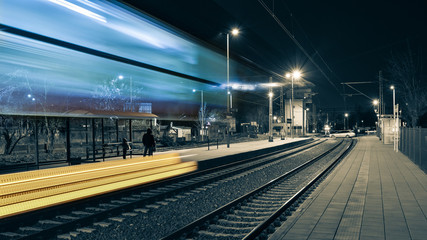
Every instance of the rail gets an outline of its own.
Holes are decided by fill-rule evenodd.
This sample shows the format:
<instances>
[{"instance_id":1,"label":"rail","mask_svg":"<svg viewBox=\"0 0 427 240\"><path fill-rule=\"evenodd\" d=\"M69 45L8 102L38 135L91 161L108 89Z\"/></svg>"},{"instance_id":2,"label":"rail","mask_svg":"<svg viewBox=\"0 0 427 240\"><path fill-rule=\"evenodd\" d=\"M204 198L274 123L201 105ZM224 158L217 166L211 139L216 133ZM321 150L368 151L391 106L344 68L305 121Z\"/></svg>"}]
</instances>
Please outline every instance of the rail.
<instances>
[{"instance_id":1,"label":"rail","mask_svg":"<svg viewBox=\"0 0 427 240\"><path fill-rule=\"evenodd\" d=\"M242 239L247 240L255 239L272 224L274 224L274 221L279 218L282 214L298 201L298 199L317 183L317 182L335 167L337 163L347 155L354 145L354 141L351 141L351 144L347 147L343 153L338 156L327 168L316 176L311 181L295 194L286 202L275 212L271 216L256 227L247 235Z\"/></svg>"},{"instance_id":2,"label":"rail","mask_svg":"<svg viewBox=\"0 0 427 240\"><path fill-rule=\"evenodd\" d=\"M119 214L126 209L131 209L142 204L148 204L169 197L174 194L178 194L195 188L201 185L211 183L212 181L219 180L240 172L260 166L264 157L280 153L282 157L292 155L302 151L307 150L321 143L323 141L312 141L307 144L307 142L295 145L289 148L287 152L283 153L283 149L248 159L239 161L207 170L190 173L168 179L162 180L145 185L141 188L140 186L136 186L129 189L124 189L117 192L101 195L93 199L84 200L85 206L92 204L96 205L101 198L103 202L118 195L123 196L129 196L128 199L133 199L135 195L139 195L141 191L147 192L147 189L153 189L153 192L149 191L147 194L143 194L135 200L130 200L115 207L103 210L102 212L94 212L87 216L79 217L79 219L75 220L55 226L27 236L22 237L22 239L33 239L39 237L49 236L74 228L72 227L81 226L88 222L92 222L96 219L102 219L112 215ZM62 207L58 205L54 208L44 209L17 215L1 220L4 228L10 230L16 228L17 223L22 226L25 222L30 225L36 220L38 215L51 216L54 220L56 213L61 212L66 213L73 205L73 209L81 203L79 201L68 203ZM91 166L96 164L73 166L70 168L79 167ZM102 164L112 164L115 162L103 162ZM130 159L122 161L129 163ZM278 160L274 157L270 161ZM110 171L116 172L115 168ZM245 164L248 166L239 166Z\"/></svg>"},{"instance_id":3,"label":"rail","mask_svg":"<svg viewBox=\"0 0 427 240\"><path fill-rule=\"evenodd\" d=\"M315 162L319 159L325 156L338 147L342 142L342 141L332 148L302 165L299 166L277 178L273 180L261 187L231 202L221 207L202 217L178 230L167 236L161 239L165 240L176 239L180 239L189 237L191 238L192 234L196 234L199 230L205 228L212 222L216 222L222 216L226 213L234 210L249 200L262 193L284 179L285 179ZM257 232L264 228L264 225L269 223L265 223L258 227L258 230L255 230L256 234ZM296 197L301 195L298 193Z\"/></svg>"}]
</instances>

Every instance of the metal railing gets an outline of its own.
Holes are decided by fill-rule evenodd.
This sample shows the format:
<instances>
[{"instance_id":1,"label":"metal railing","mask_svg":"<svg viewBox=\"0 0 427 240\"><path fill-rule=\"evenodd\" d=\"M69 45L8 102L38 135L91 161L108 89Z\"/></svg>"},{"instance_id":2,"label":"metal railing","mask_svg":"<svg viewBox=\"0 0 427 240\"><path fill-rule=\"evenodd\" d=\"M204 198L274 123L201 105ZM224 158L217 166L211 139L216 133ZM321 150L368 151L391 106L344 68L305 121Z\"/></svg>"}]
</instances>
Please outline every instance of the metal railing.
<instances>
[{"instance_id":1,"label":"metal railing","mask_svg":"<svg viewBox=\"0 0 427 240\"><path fill-rule=\"evenodd\" d=\"M399 150L420 167L423 171L427 173L427 128L401 128L400 135Z\"/></svg>"}]
</instances>

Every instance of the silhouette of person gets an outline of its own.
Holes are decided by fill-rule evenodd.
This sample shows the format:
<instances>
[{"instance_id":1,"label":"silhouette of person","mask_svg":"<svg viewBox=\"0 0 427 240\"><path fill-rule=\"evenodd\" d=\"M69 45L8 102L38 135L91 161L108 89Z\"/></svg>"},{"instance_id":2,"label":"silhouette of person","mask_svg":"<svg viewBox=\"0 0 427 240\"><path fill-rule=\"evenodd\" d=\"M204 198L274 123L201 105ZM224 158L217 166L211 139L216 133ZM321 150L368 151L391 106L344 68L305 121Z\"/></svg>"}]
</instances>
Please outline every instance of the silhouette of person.
<instances>
[{"instance_id":1,"label":"silhouette of person","mask_svg":"<svg viewBox=\"0 0 427 240\"><path fill-rule=\"evenodd\" d=\"M126 159L126 155L128 149L129 150L131 149L129 144L126 138L124 138L122 139L123 155L123 159Z\"/></svg>"},{"instance_id":2,"label":"silhouette of person","mask_svg":"<svg viewBox=\"0 0 427 240\"><path fill-rule=\"evenodd\" d=\"M149 128L148 128L146 133L143 136L143 144L145 148L144 147L144 152L143 156L145 157L147 154L148 151L148 156L149 156L153 155L153 151L155 146L155 142L154 137L152 134L152 130Z\"/></svg>"}]
</instances>

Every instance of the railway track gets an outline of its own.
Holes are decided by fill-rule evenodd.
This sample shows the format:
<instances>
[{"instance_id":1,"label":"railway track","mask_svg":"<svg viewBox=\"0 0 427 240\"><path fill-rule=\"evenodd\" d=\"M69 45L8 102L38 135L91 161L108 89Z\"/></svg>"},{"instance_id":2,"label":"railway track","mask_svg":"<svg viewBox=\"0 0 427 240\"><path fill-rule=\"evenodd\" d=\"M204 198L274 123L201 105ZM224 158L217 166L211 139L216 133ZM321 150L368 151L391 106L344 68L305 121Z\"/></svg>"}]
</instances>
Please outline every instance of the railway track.
<instances>
[{"instance_id":1,"label":"railway track","mask_svg":"<svg viewBox=\"0 0 427 240\"><path fill-rule=\"evenodd\" d=\"M16 216L6 219L0 220L0 239L45 239L57 236L59 234L77 230L82 231L91 231L84 226L89 226L95 223L102 224L102 220L116 216L120 216L127 211L131 211L137 209L144 211L143 207L151 203L161 201L175 195L225 178L278 160L312 148L320 144L320 141L315 141L308 144L294 146L286 151L282 150L208 170L185 175L145 186L142 188L138 187L131 190L123 190L118 192L105 195L88 200L83 200L30 213Z\"/></svg>"},{"instance_id":2,"label":"railway track","mask_svg":"<svg viewBox=\"0 0 427 240\"><path fill-rule=\"evenodd\" d=\"M352 148L354 139L350 141L343 141L322 154L291 170L279 177L228 204L217 209L169 235L162 240L178 239L267 239L268 235L273 232L275 228L281 225L281 222L286 220L286 216L290 214L306 197L310 191L349 151ZM332 159L324 161L323 168L319 173L318 162L324 160L329 155L335 153Z\"/></svg>"}]
</instances>

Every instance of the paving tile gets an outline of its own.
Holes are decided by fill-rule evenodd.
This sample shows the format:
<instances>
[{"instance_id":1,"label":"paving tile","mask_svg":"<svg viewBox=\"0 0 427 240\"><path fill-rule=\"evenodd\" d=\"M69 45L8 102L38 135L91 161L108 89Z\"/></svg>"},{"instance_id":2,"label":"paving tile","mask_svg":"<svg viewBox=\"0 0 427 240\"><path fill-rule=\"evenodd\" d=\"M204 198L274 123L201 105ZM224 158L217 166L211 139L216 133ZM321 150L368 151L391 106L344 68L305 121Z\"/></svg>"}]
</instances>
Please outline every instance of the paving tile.
<instances>
[{"instance_id":1,"label":"paving tile","mask_svg":"<svg viewBox=\"0 0 427 240\"><path fill-rule=\"evenodd\" d=\"M358 239L363 240L374 240L385 239L381 236L360 236L360 238Z\"/></svg>"},{"instance_id":2,"label":"paving tile","mask_svg":"<svg viewBox=\"0 0 427 240\"><path fill-rule=\"evenodd\" d=\"M384 225L383 221L382 216L380 217L374 217L365 219L364 218L362 222L362 226L366 227L371 226L384 226Z\"/></svg>"},{"instance_id":3,"label":"paving tile","mask_svg":"<svg viewBox=\"0 0 427 240\"><path fill-rule=\"evenodd\" d=\"M308 234L302 233L296 233L292 232L292 233L287 234L285 238L282 239L286 239L300 240L304 240L308 239Z\"/></svg>"},{"instance_id":4,"label":"paving tile","mask_svg":"<svg viewBox=\"0 0 427 240\"><path fill-rule=\"evenodd\" d=\"M335 232L322 232L324 233L318 232L313 232L308 238L309 240L326 239L333 239Z\"/></svg>"},{"instance_id":5,"label":"paving tile","mask_svg":"<svg viewBox=\"0 0 427 240\"><path fill-rule=\"evenodd\" d=\"M315 228L312 232L315 233L334 233L334 235L337 229L337 226L326 226L322 225L324 226L319 226Z\"/></svg>"},{"instance_id":6,"label":"paving tile","mask_svg":"<svg viewBox=\"0 0 427 240\"><path fill-rule=\"evenodd\" d=\"M391 239L392 240L402 240L409 239L407 240L411 239L410 235L406 233L403 233L399 231L394 231L390 232L386 232L386 238L387 240Z\"/></svg>"},{"instance_id":7,"label":"paving tile","mask_svg":"<svg viewBox=\"0 0 427 240\"><path fill-rule=\"evenodd\" d=\"M357 146L331 173L325 180L312 194L311 203L307 203L306 208L298 213L295 218L303 219L310 213L317 213L311 222L307 220L301 221L295 221L276 236L272 234L271 239L303 239L306 234L295 230L301 229L299 225L311 223L318 221L308 239L359 239L367 240L374 239L426 239L427 233L427 219L423 213L427 212L427 175L408 159L400 153L395 153L390 145L382 145L375 136L361 137ZM332 236L331 233L336 231L336 235ZM301 235L294 235L297 231ZM302 238L293 238L295 236Z\"/></svg>"},{"instance_id":8,"label":"paving tile","mask_svg":"<svg viewBox=\"0 0 427 240\"><path fill-rule=\"evenodd\" d=\"M360 231L360 236L377 236L380 238L384 238L384 227L381 225L377 226L373 225L369 226L362 226L361 230Z\"/></svg>"}]
</instances>

